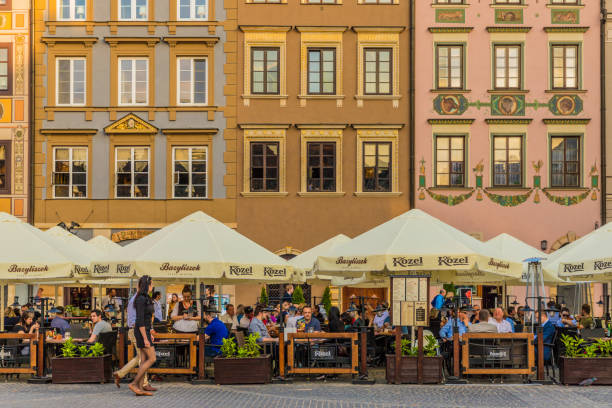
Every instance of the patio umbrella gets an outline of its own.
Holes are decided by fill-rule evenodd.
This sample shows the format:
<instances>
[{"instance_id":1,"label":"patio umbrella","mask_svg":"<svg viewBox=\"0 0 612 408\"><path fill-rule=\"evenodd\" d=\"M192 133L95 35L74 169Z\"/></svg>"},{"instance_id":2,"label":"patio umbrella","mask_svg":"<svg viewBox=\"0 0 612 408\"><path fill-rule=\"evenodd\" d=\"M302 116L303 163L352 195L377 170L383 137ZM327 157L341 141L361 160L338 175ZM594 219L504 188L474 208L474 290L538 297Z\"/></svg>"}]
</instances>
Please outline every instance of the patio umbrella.
<instances>
[{"instance_id":1,"label":"patio umbrella","mask_svg":"<svg viewBox=\"0 0 612 408\"><path fill-rule=\"evenodd\" d=\"M574 282L586 281L595 282L609 282L612 278L612 223L609 223L556 251L548 256L548 260L543 263L543 269L547 270L551 273L557 273L561 277L565 277Z\"/></svg>"},{"instance_id":2,"label":"patio umbrella","mask_svg":"<svg viewBox=\"0 0 612 408\"><path fill-rule=\"evenodd\" d=\"M50 239L52 245L60 252L72 260L74 264L73 271L73 276L75 279L91 277L90 270L90 264L93 259L100 257L103 253L99 250L74 234L56 225L43 233Z\"/></svg>"},{"instance_id":3,"label":"patio umbrella","mask_svg":"<svg viewBox=\"0 0 612 408\"><path fill-rule=\"evenodd\" d=\"M303 276L294 274L294 269L288 262L201 211L198 211L143 238L115 252L92 263L93 275L97 277L127 277L149 275L155 279L178 280L187 280L200 279L215 283L248 281L249 282L284 282L303 281Z\"/></svg>"},{"instance_id":4,"label":"patio umbrella","mask_svg":"<svg viewBox=\"0 0 612 408\"><path fill-rule=\"evenodd\" d=\"M524 260L531 258L537 258L546 259L547 255L544 253L520 240L506 233L503 233L485 242L486 246L491 247L498 251L504 259L508 259L517 262L523 262L523 276L526 276L528 265ZM543 275L544 283L551 284L562 284L567 282L558 277L557 273L552 273L543 269ZM523 277L516 282L506 282L510 284L526 283Z\"/></svg>"},{"instance_id":5,"label":"patio umbrella","mask_svg":"<svg viewBox=\"0 0 612 408\"><path fill-rule=\"evenodd\" d=\"M85 242L89 245L95 248L99 251L105 254L109 254L113 252L122 248L120 245L107 238L103 236L99 235Z\"/></svg>"},{"instance_id":6,"label":"patio umbrella","mask_svg":"<svg viewBox=\"0 0 612 408\"><path fill-rule=\"evenodd\" d=\"M318 275L336 275L348 277L361 277L368 272L382 272L389 274L426 273L430 275L433 282L474 283L485 283L521 279L522 265L518 262L504 259L499 251L420 210L411 210L362 234L348 242L334 249L330 255L319 256L315 265L315 270Z\"/></svg>"},{"instance_id":7,"label":"patio umbrella","mask_svg":"<svg viewBox=\"0 0 612 408\"><path fill-rule=\"evenodd\" d=\"M289 260L289 263L295 267L300 269L304 272L305 277L308 281L321 280L331 280L332 276L326 277L320 275L318 276L313 273L313 268L317 258L319 256L327 255L340 245L350 241L349 237L343 234L339 234L312 248Z\"/></svg>"}]
</instances>

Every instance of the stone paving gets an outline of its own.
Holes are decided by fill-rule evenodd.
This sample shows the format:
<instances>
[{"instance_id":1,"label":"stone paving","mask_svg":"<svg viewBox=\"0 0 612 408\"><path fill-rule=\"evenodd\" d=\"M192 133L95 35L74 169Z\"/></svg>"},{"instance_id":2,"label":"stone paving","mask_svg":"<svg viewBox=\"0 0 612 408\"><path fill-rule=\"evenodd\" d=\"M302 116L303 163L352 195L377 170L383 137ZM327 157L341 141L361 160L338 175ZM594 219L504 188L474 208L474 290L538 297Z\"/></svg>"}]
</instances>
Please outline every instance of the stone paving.
<instances>
[{"instance_id":1,"label":"stone paving","mask_svg":"<svg viewBox=\"0 0 612 408\"><path fill-rule=\"evenodd\" d=\"M568 407L608 408L612 406L612 387L577 387L522 385L441 385L435 386L387 385L379 384L367 386L338 383L333 384L301 382L290 384L258 386L231 386L197 385L176 382L155 384L161 388L154 397L134 397L125 385L119 390L113 384L97 385L31 385L24 382L0 383L0 407L90 408L123 407L187 408L192 407L219 408L393 408L405 407L460 408L502 407L506 408L541 407L547 408Z\"/></svg>"}]
</instances>

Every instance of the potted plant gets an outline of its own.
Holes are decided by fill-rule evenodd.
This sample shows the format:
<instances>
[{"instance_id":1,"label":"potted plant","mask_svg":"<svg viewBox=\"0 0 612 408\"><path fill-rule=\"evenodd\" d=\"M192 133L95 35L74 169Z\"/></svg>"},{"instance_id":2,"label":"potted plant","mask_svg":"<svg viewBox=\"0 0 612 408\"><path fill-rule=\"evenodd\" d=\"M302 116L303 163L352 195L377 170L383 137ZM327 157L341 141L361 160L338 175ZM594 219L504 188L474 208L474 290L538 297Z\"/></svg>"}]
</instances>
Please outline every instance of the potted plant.
<instances>
[{"instance_id":1,"label":"potted plant","mask_svg":"<svg viewBox=\"0 0 612 408\"><path fill-rule=\"evenodd\" d=\"M322 297L321 303L322 303L325 309L327 315L329 315L332 306L331 291L329 286L327 286L324 291Z\"/></svg>"},{"instance_id":2,"label":"potted plant","mask_svg":"<svg viewBox=\"0 0 612 408\"><path fill-rule=\"evenodd\" d=\"M436 340L431 334L425 337L426 343L423 348L424 355L423 364L423 383L428 384L436 384L442 382L442 376L443 358L437 355L438 344ZM413 347L410 340L403 339L401 343L401 350L402 356L400 362L400 383L406 383L415 384L418 382L417 371L418 347ZM386 377L387 383L393 383L395 379L395 354L387 354Z\"/></svg>"},{"instance_id":3,"label":"potted plant","mask_svg":"<svg viewBox=\"0 0 612 408\"><path fill-rule=\"evenodd\" d=\"M263 305L267 306L269 302L269 298L265 287L264 285L261 289L260 298L259 303Z\"/></svg>"},{"instance_id":4,"label":"potted plant","mask_svg":"<svg viewBox=\"0 0 612 408\"><path fill-rule=\"evenodd\" d=\"M560 379L561 384L572 385L579 384L584 380L596 378L592 384L605 385L612 385L612 340L597 339L595 343L585 345L585 340L574 336L562 335L561 341L565 347L565 354L559 359Z\"/></svg>"},{"instance_id":5,"label":"potted plant","mask_svg":"<svg viewBox=\"0 0 612 408\"><path fill-rule=\"evenodd\" d=\"M294 290L293 294L292 295L292 302L294 305L298 305L306 303L303 293L302 287L299 285L297 285Z\"/></svg>"},{"instance_id":6,"label":"potted plant","mask_svg":"<svg viewBox=\"0 0 612 408\"><path fill-rule=\"evenodd\" d=\"M63 345L61 352L61 356L51 358L52 376L52 383L57 384L80 383L103 383L112 381L112 356L109 354L104 354L104 346L100 343L96 343L92 345L82 345L78 346L72 341L69 337Z\"/></svg>"},{"instance_id":7,"label":"potted plant","mask_svg":"<svg viewBox=\"0 0 612 408\"><path fill-rule=\"evenodd\" d=\"M244 347L237 347L236 343L233 338L228 339L224 339L221 348L222 356L214 358L214 375L216 384L224 385L239 384L265 384L271 382L271 362L270 355L261 355L261 347L257 342L258 334L250 334L246 340Z\"/></svg>"}]
</instances>

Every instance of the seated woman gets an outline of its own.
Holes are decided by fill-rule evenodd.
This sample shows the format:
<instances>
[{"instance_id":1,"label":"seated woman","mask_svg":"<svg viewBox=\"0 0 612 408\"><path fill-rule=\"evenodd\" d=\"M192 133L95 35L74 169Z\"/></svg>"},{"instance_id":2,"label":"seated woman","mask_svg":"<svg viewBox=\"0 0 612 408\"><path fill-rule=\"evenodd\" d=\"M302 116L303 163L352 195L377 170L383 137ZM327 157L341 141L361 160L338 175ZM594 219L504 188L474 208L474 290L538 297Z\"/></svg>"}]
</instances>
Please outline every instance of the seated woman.
<instances>
[{"instance_id":1,"label":"seated woman","mask_svg":"<svg viewBox=\"0 0 612 408\"><path fill-rule=\"evenodd\" d=\"M34 323L34 314L31 312L24 312L21 314L21 318L18 324L14 326L11 332L19 334L38 334L39 325L38 321ZM30 345L21 348L21 355L30 355ZM29 339L23 339L21 343L29 343Z\"/></svg>"}]
</instances>

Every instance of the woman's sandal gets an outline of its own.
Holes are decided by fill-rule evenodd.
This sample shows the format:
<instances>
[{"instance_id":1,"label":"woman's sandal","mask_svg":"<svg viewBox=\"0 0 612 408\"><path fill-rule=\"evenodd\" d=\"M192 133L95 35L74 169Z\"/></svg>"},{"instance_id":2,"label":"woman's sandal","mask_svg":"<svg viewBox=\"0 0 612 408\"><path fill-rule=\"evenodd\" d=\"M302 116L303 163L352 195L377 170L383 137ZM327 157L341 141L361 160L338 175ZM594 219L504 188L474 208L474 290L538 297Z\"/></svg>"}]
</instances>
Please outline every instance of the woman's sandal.
<instances>
[{"instance_id":1,"label":"woman's sandal","mask_svg":"<svg viewBox=\"0 0 612 408\"><path fill-rule=\"evenodd\" d=\"M128 388L137 396L151 396L154 394L147 392L145 392L139 389L139 388L132 384L129 384Z\"/></svg>"}]
</instances>

